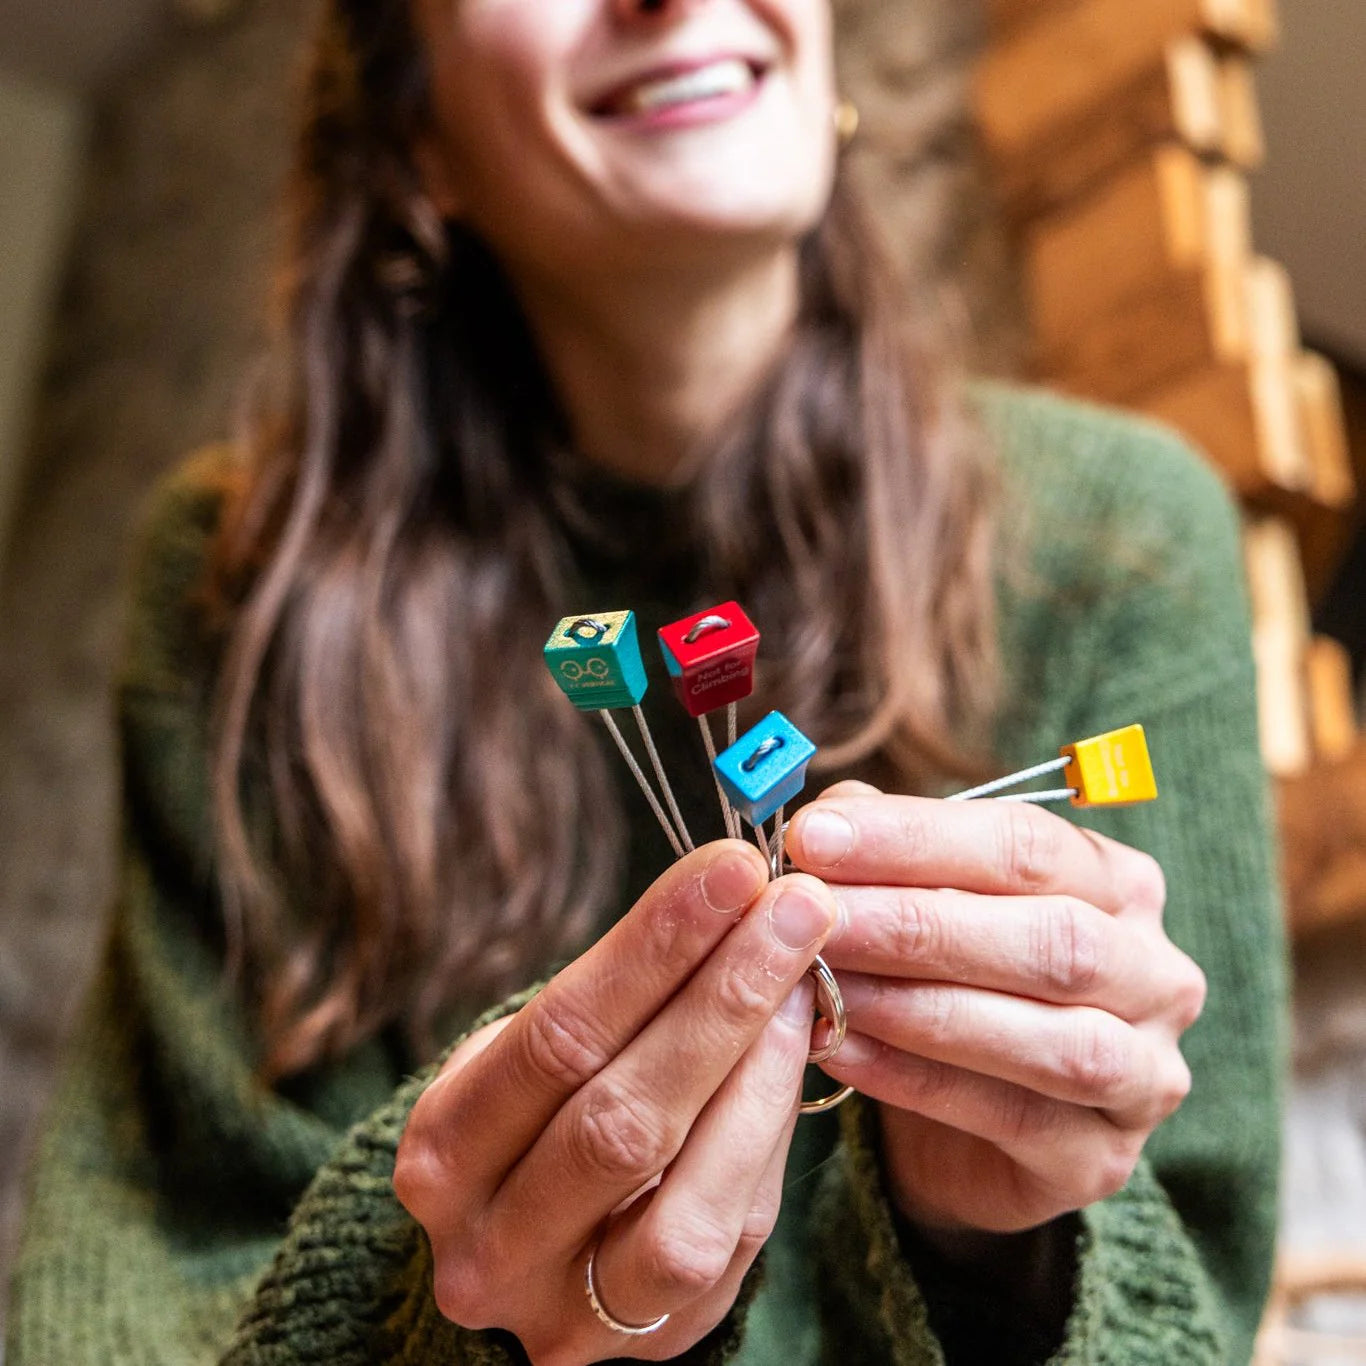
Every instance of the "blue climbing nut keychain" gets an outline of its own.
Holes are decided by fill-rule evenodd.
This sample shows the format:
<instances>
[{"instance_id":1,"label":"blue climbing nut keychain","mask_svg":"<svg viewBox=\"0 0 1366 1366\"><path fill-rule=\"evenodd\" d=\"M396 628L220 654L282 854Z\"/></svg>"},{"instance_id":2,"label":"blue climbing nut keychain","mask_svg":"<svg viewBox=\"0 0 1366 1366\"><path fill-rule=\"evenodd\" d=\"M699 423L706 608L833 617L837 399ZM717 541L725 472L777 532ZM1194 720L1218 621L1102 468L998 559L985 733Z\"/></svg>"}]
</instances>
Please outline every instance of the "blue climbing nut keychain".
<instances>
[{"instance_id":1,"label":"blue climbing nut keychain","mask_svg":"<svg viewBox=\"0 0 1366 1366\"><path fill-rule=\"evenodd\" d=\"M805 784L807 767L816 750L815 745L779 712L774 711L717 757L715 771L729 800L751 825L759 827L801 792Z\"/></svg>"}]
</instances>

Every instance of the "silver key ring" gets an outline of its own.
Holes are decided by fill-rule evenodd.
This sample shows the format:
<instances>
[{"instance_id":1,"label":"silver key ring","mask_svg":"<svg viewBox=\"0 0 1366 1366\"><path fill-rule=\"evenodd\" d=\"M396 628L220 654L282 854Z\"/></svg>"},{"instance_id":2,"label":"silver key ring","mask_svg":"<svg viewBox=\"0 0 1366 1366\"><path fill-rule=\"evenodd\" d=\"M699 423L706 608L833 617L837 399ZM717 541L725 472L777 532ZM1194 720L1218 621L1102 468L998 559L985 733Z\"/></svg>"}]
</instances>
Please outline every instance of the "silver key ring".
<instances>
[{"instance_id":1,"label":"silver key ring","mask_svg":"<svg viewBox=\"0 0 1366 1366\"><path fill-rule=\"evenodd\" d=\"M696 643L703 635L713 632L731 628L732 621L715 613L704 617L696 623L684 637L684 643L691 645Z\"/></svg>"},{"instance_id":2,"label":"silver key ring","mask_svg":"<svg viewBox=\"0 0 1366 1366\"><path fill-rule=\"evenodd\" d=\"M847 1016L841 991L832 971L821 957L817 956L808 972L816 984L817 1000L821 1013L831 1023L831 1036L826 1045L807 1054L809 1063L820 1063L834 1056L844 1040L847 1030ZM835 1108L854 1094L854 1088L847 1085L824 1097L800 1103L800 1114L807 1115L822 1113Z\"/></svg>"},{"instance_id":3,"label":"silver key ring","mask_svg":"<svg viewBox=\"0 0 1366 1366\"><path fill-rule=\"evenodd\" d=\"M838 982L829 966L818 954L808 972L815 984L818 1010L831 1024L831 1035L825 1046L809 1051L808 1064L819 1064L833 1057L843 1042L847 1032L847 1012ZM818 1114L834 1109L854 1094L854 1088L847 1085L824 1097L800 1103L800 1113L804 1115ZM774 832L769 845L770 857L774 860L774 875L780 874L787 830L791 822L784 821Z\"/></svg>"},{"instance_id":4,"label":"silver key ring","mask_svg":"<svg viewBox=\"0 0 1366 1366\"><path fill-rule=\"evenodd\" d=\"M808 1063L817 1064L828 1060L836 1053L843 1042L847 1031L847 1016L841 992L833 973L822 957L817 956L807 973L815 982L818 1007L822 1016L828 1020L831 1026L831 1036L826 1045L808 1053Z\"/></svg>"}]
</instances>

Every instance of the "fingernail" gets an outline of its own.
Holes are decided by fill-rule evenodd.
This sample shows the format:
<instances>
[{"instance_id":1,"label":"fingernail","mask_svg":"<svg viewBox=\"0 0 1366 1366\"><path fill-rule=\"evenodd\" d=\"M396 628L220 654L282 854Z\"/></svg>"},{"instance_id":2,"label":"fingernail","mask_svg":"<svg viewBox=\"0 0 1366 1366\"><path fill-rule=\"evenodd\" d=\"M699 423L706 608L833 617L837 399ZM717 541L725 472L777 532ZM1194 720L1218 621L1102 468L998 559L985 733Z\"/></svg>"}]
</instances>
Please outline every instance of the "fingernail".
<instances>
[{"instance_id":1,"label":"fingernail","mask_svg":"<svg viewBox=\"0 0 1366 1366\"><path fill-rule=\"evenodd\" d=\"M805 862L818 867L830 867L839 863L850 851L854 843L855 833L851 822L842 814L828 809L816 808L803 816L799 829L800 848Z\"/></svg>"},{"instance_id":2,"label":"fingernail","mask_svg":"<svg viewBox=\"0 0 1366 1366\"><path fill-rule=\"evenodd\" d=\"M807 889L793 887L782 892L770 908L769 919L774 937L786 947L795 951L808 948L827 932L831 923L831 909Z\"/></svg>"},{"instance_id":3,"label":"fingernail","mask_svg":"<svg viewBox=\"0 0 1366 1366\"><path fill-rule=\"evenodd\" d=\"M779 1015L786 1022L799 1026L810 1023L814 1007L814 993L807 980L803 979L789 994L780 1008Z\"/></svg>"},{"instance_id":4,"label":"fingernail","mask_svg":"<svg viewBox=\"0 0 1366 1366\"><path fill-rule=\"evenodd\" d=\"M700 891L704 901L710 909L722 914L733 914L748 904L763 886L760 872L752 860L733 854L721 857L706 870L700 881Z\"/></svg>"}]
</instances>

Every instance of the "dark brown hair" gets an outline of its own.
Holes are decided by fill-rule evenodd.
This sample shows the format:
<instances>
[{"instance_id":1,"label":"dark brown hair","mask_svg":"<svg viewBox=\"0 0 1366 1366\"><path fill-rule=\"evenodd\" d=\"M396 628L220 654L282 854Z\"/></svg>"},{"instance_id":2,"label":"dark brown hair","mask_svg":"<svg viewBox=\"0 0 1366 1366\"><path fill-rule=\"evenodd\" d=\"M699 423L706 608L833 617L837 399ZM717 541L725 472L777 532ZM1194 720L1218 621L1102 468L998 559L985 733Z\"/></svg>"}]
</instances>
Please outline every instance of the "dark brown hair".
<instances>
[{"instance_id":1,"label":"dark brown hair","mask_svg":"<svg viewBox=\"0 0 1366 1366\"><path fill-rule=\"evenodd\" d=\"M554 508L554 457L566 440L556 401L499 264L472 235L434 220L409 155L427 113L424 59L403 0L330 0L312 52L295 170L273 389L250 443L252 460L222 526L212 576L232 605L218 711L214 785L230 953L256 990L270 1076L293 1074L393 1025L424 1050L444 1010L496 996L579 943L595 920L618 863L621 823L589 724L557 694L538 656L547 625L557 618L569 551ZM981 738L994 680L989 462L945 375L913 333L903 295L840 174L826 218L802 247L802 306L787 354L708 460L691 494L695 542L715 581L747 602L776 658L768 696L818 740L827 771L878 760L909 788L963 769L964 748Z\"/></svg>"}]
</instances>

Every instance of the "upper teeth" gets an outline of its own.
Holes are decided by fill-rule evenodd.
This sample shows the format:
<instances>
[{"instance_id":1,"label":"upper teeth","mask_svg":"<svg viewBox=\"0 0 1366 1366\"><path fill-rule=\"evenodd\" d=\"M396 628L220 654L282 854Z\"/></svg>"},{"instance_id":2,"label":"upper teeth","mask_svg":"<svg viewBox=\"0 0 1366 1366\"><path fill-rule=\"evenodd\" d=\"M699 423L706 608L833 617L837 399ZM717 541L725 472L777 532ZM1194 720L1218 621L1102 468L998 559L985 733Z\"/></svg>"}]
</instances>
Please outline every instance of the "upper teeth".
<instances>
[{"instance_id":1,"label":"upper teeth","mask_svg":"<svg viewBox=\"0 0 1366 1366\"><path fill-rule=\"evenodd\" d=\"M754 86L755 76L749 65L741 59L726 59L670 77L641 84L631 89L624 102L625 112L644 112L691 101L741 93Z\"/></svg>"}]
</instances>

